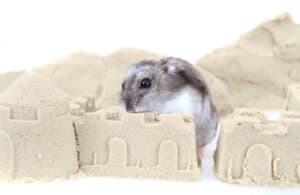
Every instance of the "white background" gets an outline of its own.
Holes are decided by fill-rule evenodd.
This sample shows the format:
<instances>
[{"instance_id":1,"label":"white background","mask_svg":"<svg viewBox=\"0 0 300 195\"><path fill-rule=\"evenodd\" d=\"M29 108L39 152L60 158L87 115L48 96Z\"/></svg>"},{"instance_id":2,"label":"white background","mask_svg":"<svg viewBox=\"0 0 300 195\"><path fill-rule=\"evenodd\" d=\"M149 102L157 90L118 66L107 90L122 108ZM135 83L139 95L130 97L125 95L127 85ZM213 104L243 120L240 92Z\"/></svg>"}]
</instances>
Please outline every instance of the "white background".
<instances>
[{"instance_id":1,"label":"white background","mask_svg":"<svg viewBox=\"0 0 300 195\"><path fill-rule=\"evenodd\" d=\"M168 55L178 56L194 62L201 56L210 52L214 49L233 43L238 37L266 20L271 19L284 12L290 13L296 22L300 24L300 0L251 0L247 1L237 0L218 1L214 0L198 1L174 1L153 0L149 1L133 0L84 1L26 0L15 1L11 0L0 0L0 71L30 69L45 63L51 62L74 51L86 51L107 54L122 47L132 47L145 49ZM114 193L135 194L222 194L238 195L247 194L300 194L300 189L282 190L271 188L252 188L226 184L219 181L205 173L199 181L192 183L127 179L93 178L71 181L35 184L0 184L0 194L71 194L110 194Z\"/></svg>"}]
</instances>

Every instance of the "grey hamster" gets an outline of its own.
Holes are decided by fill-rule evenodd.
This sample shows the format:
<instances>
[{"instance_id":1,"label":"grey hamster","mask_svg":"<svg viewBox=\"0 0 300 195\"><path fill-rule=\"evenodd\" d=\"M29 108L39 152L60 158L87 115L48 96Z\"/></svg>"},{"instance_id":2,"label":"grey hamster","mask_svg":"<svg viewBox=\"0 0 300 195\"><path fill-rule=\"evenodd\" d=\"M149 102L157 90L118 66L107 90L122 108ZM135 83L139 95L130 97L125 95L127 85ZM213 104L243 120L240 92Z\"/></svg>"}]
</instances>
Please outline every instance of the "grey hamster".
<instances>
[{"instance_id":1,"label":"grey hamster","mask_svg":"<svg viewBox=\"0 0 300 195\"><path fill-rule=\"evenodd\" d=\"M218 113L211 99L211 96L207 85L202 76L194 66L188 62L179 58L169 57L158 60L145 60L132 65L128 70L122 83L121 100L121 105L125 107L126 111L131 112L154 112L159 114L175 112L189 114L193 116L196 125L197 147L200 149L209 143L216 135L218 124Z\"/></svg>"}]
</instances>

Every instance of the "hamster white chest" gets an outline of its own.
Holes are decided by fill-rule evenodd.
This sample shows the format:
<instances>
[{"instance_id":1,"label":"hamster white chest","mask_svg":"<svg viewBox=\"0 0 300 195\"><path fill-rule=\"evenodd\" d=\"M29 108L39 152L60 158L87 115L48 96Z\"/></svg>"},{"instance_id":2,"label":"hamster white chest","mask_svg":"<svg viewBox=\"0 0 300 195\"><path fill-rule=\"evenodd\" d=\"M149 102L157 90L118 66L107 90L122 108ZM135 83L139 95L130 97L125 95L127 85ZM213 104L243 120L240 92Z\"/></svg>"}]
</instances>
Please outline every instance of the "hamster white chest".
<instances>
[{"instance_id":1,"label":"hamster white chest","mask_svg":"<svg viewBox=\"0 0 300 195\"><path fill-rule=\"evenodd\" d=\"M193 116L195 112L195 109L200 109L195 107L194 101L199 101L200 98L194 95L195 94L195 90L194 90L190 87L186 87L182 89L181 89L175 97L167 101L164 105L162 109L162 113L172 113L176 112L191 115Z\"/></svg>"}]
</instances>

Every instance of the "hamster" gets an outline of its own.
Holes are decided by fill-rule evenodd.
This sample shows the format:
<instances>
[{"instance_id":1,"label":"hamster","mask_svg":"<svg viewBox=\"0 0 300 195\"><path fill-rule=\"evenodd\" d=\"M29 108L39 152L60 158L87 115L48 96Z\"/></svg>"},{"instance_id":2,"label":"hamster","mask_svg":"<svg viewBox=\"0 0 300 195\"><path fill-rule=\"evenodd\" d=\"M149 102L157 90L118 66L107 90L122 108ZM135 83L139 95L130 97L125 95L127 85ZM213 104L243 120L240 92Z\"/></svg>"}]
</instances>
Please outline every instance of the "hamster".
<instances>
[{"instance_id":1,"label":"hamster","mask_svg":"<svg viewBox=\"0 0 300 195\"><path fill-rule=\"evenodd\" d=\"M211 99L211 96L207 85L202 76L194 66L188 62L182 59L173 57L168 57L160 60L144 60L132 65L128 70L122 83L121 100L122 107L128 112L153 112L157 114L162 114L174 112L188 114L192 116L194 120L196 128L196 139L198 151L201 159L203 148L208 144L216 137L218 126L218 114L216 108Z\"/></svg>"}]
</instances>

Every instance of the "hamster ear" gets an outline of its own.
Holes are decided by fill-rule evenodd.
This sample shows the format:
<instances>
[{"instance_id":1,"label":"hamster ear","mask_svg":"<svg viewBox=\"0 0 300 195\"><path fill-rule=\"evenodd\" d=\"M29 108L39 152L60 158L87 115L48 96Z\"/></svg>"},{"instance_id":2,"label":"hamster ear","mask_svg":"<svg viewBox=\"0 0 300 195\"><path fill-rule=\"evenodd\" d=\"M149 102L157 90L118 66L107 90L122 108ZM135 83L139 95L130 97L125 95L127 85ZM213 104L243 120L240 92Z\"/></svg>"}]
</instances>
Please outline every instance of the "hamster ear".
<instances>
[{"instance_id":1,"label":"hamster ear","mask_svg":"<svg viewBox=\"0 0 300 195\"><path fill-rule=\"evenodd\" d=\"M162 68L163 71L168 74L172 74L176 73L176 69L178 69L173 65L164 65Z\"/></svg>"},{"instance_id":2,"label":"hamster ear","mask_svg":"<svg viewBox=\"0 0 300 195\"><path fill-rule=\"evenodd\" d=\"M205 80L203 79L201 74L199 73L197 69L193 67L193 65L186 61L181 59L172 57L168 57L168 58L163 59L159 62L161 62L161 66L163 70L165 73L175 75L181 77L188 85L192 86L197 89L203 94L208 94L209 92L208 88L207 88Z\"/></svg>"},{"instance_id":3,"label":"hamster ear","mask_svg":"<svg viewBox=\"0 0 300 195\"><path fill-rule=\"evenodd\" d=\"M178 69L176 65L173 62L172 64L172 60L169 56L168 58L164 58L160 60L160 67L162 68L163 72L164 72L168 74L173 74L177 72L178 70L176 69Z\"/></svg>"}]
</instances>

